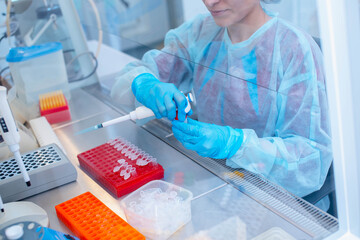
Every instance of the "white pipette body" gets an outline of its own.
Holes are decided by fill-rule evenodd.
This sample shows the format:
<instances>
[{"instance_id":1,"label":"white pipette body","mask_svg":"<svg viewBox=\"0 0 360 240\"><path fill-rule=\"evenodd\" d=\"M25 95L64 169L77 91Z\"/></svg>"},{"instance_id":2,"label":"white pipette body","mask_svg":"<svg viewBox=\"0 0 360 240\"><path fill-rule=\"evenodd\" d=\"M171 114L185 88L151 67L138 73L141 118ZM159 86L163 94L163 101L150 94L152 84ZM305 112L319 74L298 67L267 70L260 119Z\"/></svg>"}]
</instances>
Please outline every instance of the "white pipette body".
<instances>
[{"instance_id":1,"label":"white pipette body","mask_svg":"<svg viewBox=\"0 0 360 240\"><path fill-rule=\"evenodd\" d=\"M0 86L0 126L1 134L5 142L8 146L11 152L13 153L27 186L31 185L29 176L27 172L23 162L19 151L20 149L19 144L20 140L20 136L7 100L7 93L6 95L7 90L4 86Z\"/></svg>"},{"instance_id":2,"label":"white pipette body","mask_svg":"<svg viewBox=\"0 0 360 240\"><path fill-rule=\"evenodd\" d=\"M106 127L117 123L129 120L136 120L145 118L149 117L154 116L154 114L152 110L144 106L140 106L133 111L131 112L127 115L117 118L107 121L102 123L102 127Z\"/></svg>"}]
</instances>

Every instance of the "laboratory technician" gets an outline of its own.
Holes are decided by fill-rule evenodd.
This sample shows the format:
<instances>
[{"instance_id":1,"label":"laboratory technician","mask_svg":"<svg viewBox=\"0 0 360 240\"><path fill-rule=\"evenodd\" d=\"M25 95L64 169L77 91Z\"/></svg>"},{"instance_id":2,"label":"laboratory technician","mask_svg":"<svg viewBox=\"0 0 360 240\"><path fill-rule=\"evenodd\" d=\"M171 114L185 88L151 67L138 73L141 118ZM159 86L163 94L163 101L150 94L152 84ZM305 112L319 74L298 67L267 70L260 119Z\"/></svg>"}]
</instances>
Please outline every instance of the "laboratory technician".
<instances>
[{"instance_id":1,"label":"laboratory technician","mask_svg":"<svg viewBox=\"0 0 360 240\"><path fill-rule=\"evenodd\" d=\"M144 55L141 61L132 62L122 70L111 94L114 99L121 102L125 92L124 87L127 83L137 100L154 111L157 118L166 117L172 121L172 129L175 137L188 149L196 151L201 156L226 160L227 165L234 168L243 168L262 175L296 195L303 197L319 189L323 184L332 161L330 127L322 55L318 46L308 34L264 9L263 3L259 0L203 0L210 13L202 15L168 32L162 50L151 50ZM188 103L180 90L187 91L192 89L196 98L197 120L188 119L186 123L184 109ZM323 200L321 208L326 209L329 201ZM177 108L179 112L179 120L174 120Z\"/></svg>"}]
</instances>

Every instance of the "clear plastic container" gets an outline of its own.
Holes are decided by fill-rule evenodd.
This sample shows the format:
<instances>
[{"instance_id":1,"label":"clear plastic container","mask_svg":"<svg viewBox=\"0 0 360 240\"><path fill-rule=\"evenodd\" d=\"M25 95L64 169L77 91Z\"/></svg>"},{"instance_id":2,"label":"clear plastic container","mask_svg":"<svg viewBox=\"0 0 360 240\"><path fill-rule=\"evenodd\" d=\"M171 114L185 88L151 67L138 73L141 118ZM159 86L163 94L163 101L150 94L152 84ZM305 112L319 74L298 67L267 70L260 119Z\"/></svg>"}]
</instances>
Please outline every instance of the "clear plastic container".
<instances>
[{"instance_id":1,"label":"clear plastic container","mask_svg":"<svg viewBox=\"0 0 360 240\"><path fill-rule=\"evenodd\" d=\"M39 102L39 94L41 94L58 90L62 90L66 97L69 98L69 91L67 75L64 58L63 59L62 45L58 42L53 42L29 47L19 47L10 49L10 51L6 59L9 64L10 69L16 88L17 95L22 102L30 105Z\"/></svg>"},{"instance_id":2,"label":"clear plastic container","mask_svg":"<svg viewBox=\"0 0 360 240\"><path fill-rule=\"evenodd\" d=\"M154 180L143 186L129 195L121 201L121 205L125 213L128 223L150 239L166 239L191 220L191 201L193 194L189 191L176 185L159 180Z\"/></svg>"},{"instance_id":3,"label":"clear plastic container","mask_svg":"<svg viewBox=\"0 0 360 240\"><path fill-rule=\"evenodd\" d=\"M238 216L233 216L222 222L214 226L209 229L200 231L193 235L185 239L188 240L226 240L230 240L234 239L239 240L248 240L247 236L246 225Z\"/></svg>"},{"instance_id":4,"label":"clear plastic container","mask_svg":"<svg viewBox=\"0 0 360 240\"><path fill-rule=\"evenodd\" d=\"M251 240L295 240L295 238L286 232L282 229L278 227L273 227L254 238Z\"/></svg>"}]
</instances>

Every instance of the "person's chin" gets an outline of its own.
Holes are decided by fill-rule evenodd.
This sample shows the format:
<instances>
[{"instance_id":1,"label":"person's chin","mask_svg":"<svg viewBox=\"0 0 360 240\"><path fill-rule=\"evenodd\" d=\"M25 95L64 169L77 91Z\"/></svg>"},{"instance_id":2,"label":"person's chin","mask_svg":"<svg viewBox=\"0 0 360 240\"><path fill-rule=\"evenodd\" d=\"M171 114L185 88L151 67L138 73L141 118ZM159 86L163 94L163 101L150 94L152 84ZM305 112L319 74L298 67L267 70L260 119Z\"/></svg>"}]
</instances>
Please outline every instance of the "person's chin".
<instances>
[{"instance_id":1,"label":"person's chin","mask_svg":"<svg viewBox=\"0 0 360 240\"><path fill-rule=\"evenodd\" d=\"M214 18L216 24L221 27L226 27L229 25L226 20L225 22L224 19L218 19Z\"/></svg>"}]
</instances>

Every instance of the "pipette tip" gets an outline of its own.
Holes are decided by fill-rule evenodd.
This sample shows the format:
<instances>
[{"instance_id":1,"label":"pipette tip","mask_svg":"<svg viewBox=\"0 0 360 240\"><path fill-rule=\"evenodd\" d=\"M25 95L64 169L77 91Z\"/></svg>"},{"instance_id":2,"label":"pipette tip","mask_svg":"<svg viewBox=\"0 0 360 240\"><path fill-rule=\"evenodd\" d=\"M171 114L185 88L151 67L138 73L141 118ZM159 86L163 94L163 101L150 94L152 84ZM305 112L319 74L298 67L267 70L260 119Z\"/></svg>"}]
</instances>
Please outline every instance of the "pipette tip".
<instances>
[{"instance_id":1,"label":"pipette tip","mask_svg":"<svg viewBox=\"0 0 360 240\"><path fill-rule=\"evenodd\" d=\"M27 181L26 184L29 188L31 186L31 182L29 181Z\"/></svg>"},{"instance_id":2,"label":"pipette tip","mask_svg":"<svg viewBox=\"0 0 360 240\"><path fill-rule=\"evenodd\" d=\"M79 135L82 134L98 129L103 128L103 125L102 124L98 124L98 125L93 126L82 130L76 133L75 135Z\"/></svg>"}]
</instances>

